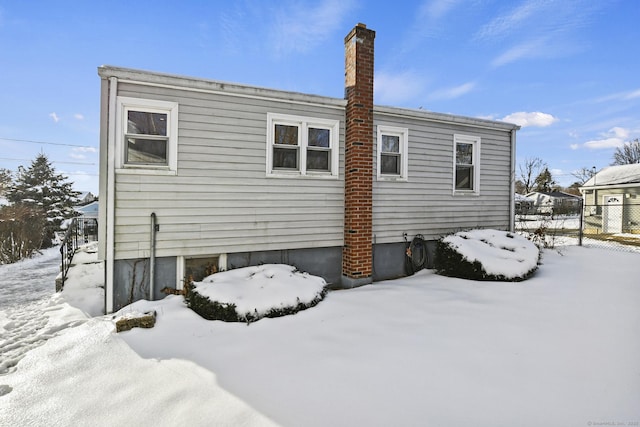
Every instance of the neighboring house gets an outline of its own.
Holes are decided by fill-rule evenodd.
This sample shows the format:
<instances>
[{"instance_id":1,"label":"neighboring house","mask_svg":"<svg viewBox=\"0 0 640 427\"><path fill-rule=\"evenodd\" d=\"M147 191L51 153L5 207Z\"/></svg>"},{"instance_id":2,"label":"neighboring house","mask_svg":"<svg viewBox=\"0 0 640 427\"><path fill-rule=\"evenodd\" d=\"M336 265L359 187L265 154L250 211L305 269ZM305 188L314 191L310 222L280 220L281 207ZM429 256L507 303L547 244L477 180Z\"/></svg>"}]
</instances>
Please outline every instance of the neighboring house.
<instances>
[{"instance_id":1,"label":"neighboring house","mask_svg":"<svg viewBox=\"0 0 640 427\"><path fill-rule=\"evenodd\" d=\"M607 167L603 169L586 182L579 188L585 199L585 233L640 233L640 164L631 164Z\"/></svg>"},{"instance_id":2,"label":"neighboring house","mask_svg":"<svg viewBox=\"0 0 640 427\"><path fill-rule=\"evenodd\" d=\"M79 205L74 208L80 215L82 217L86 219L98 219L99 211L99 201L93 201L85 205Z\"/></svg>"},{"instance_id":3,"label":"neighboring house","mask_svg":"<svg viewBox=\"0 0 640 427\"><path fill-rule=\"evenodd\" d=\"M161 287L181 287L185 277L199 278L213 271L266 263L287 263L324 278L334 287L350 287L404 275L406 240L420 234L429 242L461 229L484 227L513 230L515 136L518 125L431 112L373 105L373 44L375 33L359 23L345 39L345 100L108 66L100 67L101 104L99 257L106 262L106 312L111 312L136 299L162 297Z\"/></svg>"},{"instance_id":4,"label":"neighboring house","mask_svg":"<svg viewBox=\"0 0 640 427\"><path fill-rule=\"evenodd\" d=\"M90 203L96 200L97 198L90 192L81 192L78 197L78 205L85 205Z\"/></svg>"},{"instance_id":5,"label":"neighboring house","mask_svg":"<svg viewBox=\"0 0 640 427\"><path fill-rule=\"evenodd\" d=\"M579 213L582 199L582 197L559 191L552 191L550 192L534 192L528 193L525 197L531 200L537 213L548 214L564 214Z\"/></svg>"},{"instance_id":6,"label":"neighboring house","mask_svg":"<svg viewBox=\"0 0 640 427\"><path fill-rule=\"evenodd\" d=\"M518 193L515 193L514 203L515 205L515 210L516 214L523 215L530 214L534 213L534 204L533 200L526 197Z\"/></svg>"}]
</instances>

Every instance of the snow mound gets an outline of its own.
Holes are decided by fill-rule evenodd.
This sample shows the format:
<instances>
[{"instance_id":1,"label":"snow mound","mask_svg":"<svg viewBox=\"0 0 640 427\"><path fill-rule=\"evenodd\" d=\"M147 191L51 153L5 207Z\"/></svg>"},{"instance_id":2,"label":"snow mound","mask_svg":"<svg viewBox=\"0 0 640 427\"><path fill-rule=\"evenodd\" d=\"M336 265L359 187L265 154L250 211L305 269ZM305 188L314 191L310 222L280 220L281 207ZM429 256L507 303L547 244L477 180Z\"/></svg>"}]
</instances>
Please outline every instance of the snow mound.
<instances>
[{"instance_id":1,"label":"snow mound","mask_svg":"<svg viewBox=\"0 0 640 427\"><path fill-rule=\"evenodd\" d=\"M194 282L190 294L198 295L226 307L233 307L238 318L247 321L253 321L265 317L274 317L286 314L292 314L298 311L315 305L324 298L326 282L322 278L297 271L295 267L281 264L267 264L263 265L241 268L214 274L207 277L200 282Z\"/></svg>"},{"instance_id":2,"label":"snow mound","mask_svg":"<svg viewBox=\"0 0 640 427\"><path fill-rule=\"evenodd\" d=\"M488 279L501 278L508 280L516 280L528 277L536 270L539 258L539 249L535 244L518 234L492 229L482 229L459 232L442 238L442 243L454 250L470 263L479 263Z\"/></svg>"}]
</instances>

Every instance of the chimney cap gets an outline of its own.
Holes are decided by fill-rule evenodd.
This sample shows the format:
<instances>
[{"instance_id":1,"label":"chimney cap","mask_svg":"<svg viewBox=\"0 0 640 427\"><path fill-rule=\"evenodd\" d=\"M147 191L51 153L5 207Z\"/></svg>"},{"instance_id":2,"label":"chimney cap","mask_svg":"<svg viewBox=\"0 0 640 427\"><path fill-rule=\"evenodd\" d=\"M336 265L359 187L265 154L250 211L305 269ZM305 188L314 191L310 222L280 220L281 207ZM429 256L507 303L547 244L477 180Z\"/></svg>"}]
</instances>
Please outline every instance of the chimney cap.
<instances>
[{"instance_id":1,"label":"chimney cap","mask_svg":"<svg viewBox=\"0 0 640 427\"><path fill-rule=\"evenodd\" d=\"M358 27L366 29L366 25L363 23L359 23L355 26Z\"/></svg>"}]
</instances>

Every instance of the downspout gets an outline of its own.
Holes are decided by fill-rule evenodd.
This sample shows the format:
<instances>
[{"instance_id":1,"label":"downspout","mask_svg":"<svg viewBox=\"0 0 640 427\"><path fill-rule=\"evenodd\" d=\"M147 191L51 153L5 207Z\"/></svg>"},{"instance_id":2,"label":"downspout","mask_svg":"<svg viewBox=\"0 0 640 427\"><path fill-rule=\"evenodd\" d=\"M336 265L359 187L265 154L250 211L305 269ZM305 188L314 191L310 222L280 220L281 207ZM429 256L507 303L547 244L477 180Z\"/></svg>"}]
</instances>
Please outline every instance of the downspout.
<instances>
[{"instance_id":1,"label":"downspout","mask_svg":"<svg viewBox=\"0 0 640 427\"><path fill-rule=\"evenodd\" d=\"M108 129L107 166L107 198L106 231L106 246L105 250L106 254L105 291L105 312L109 313L113 312L114 302L114 259L115 251L114 247L115 229L115 193L115 163L116 127L117 91L118 81L116 77L109 77L109 83Z\"/></svg>"},{"instance_id":2,"label":"downspout","mask_svg":"<svg viewBox=\"0 0 640 427\"><path fill-rule=\"evenodd\" d=\"M158 227L156 221L156 215L154 211L150 215L151 220L150 237L150 259L149 296L149 300L152 301L154 300L155 276L155 262L156 232L158 231Z\"/></svg>"},{"instance_id":3,"label":"downspout","mask_svg":"<svg viewBox=\"0 0 640 427\"><path fill-rule=\"evenodd\" d=\"M513 128L510 133L511 139L511 166L510 193L510 206L509 211L510 213L509 228L512 233L515 229L515 167L516 157L515 153L516 149L516 132L517 128Z\"/></svg>"}]
</instances>

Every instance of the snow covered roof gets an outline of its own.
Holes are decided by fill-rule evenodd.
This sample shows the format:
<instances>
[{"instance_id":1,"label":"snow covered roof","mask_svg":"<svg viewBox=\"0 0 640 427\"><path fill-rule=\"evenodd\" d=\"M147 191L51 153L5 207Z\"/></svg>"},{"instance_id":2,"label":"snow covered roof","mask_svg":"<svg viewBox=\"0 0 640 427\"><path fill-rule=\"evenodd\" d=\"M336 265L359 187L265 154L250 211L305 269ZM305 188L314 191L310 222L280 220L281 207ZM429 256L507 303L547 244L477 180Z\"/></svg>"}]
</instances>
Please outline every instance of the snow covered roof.
<instances>
[{"instance_id":1,"label":"snow covered roof","mask_svg":"<svg viewBox=\"0 0 640 427\"><path fill-rule=\"evenodd\" d=\"M581 197L573 194L567 193L560 191L553 191L549 192L532 192L527 194L526 196L527 198L531 198L539 195L543 195L548 196L553 198L576 199L580 199Z\"/></svg>"},{"instance_id":2,"label":"snow covered roof","mask_svg":"<svg viewBox=\"0 0 640 427\"><path fill-rule=\"evenodd\" d=\"M631 164L627 165L622 165L612 166L604 168L594 176L584 183L583 187L619 184L640 183L640 164Z\"/></svg>"},{"instance_id":3,"label":"snow covered roof","mask_svg":"<svg viewBox=\"0 0 640 427\"><path fill-rule=\"evenodd\" d=\"M79 212L86 218L98 218L99 203L98 201L94 201L84 206L78 206L74 208L77 212Z\"/></svg>"}]
</instances>

